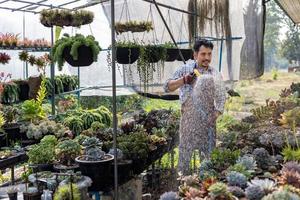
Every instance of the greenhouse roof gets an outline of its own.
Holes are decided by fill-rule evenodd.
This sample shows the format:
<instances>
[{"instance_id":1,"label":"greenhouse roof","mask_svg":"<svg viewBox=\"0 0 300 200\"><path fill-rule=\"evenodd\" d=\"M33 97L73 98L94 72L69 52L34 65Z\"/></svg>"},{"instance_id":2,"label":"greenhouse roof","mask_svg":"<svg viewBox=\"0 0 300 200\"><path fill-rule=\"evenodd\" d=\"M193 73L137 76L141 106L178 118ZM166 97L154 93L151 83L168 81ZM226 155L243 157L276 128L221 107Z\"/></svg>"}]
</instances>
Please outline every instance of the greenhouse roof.
<instances>
[{"instance_id":1,"label":"greenhouse roof","mask_svg":"<svg viewBox=\"0 0 300 200\"><path fill-rule=\"evenodd\" d=\"M14 11L20 11L32 13L36 14L43 10L43 9L60 8L75 10L95 5L104 2L109 1L107 0L58 0L60 1L54 0L0 0L0 9L4 9Z\"/></svg>"},{"instance_id":2,"label":"greenhouse roof","mask_svg":"<svg viewBox=\"0 0 300 200\"><path fill-rule=\"evenodd\" d=\"M300 22L300 11L299 13L300 7L300 0L276 0L277 3L291 19L295 24L299 24Z\"/></svg>"}]
</instances>

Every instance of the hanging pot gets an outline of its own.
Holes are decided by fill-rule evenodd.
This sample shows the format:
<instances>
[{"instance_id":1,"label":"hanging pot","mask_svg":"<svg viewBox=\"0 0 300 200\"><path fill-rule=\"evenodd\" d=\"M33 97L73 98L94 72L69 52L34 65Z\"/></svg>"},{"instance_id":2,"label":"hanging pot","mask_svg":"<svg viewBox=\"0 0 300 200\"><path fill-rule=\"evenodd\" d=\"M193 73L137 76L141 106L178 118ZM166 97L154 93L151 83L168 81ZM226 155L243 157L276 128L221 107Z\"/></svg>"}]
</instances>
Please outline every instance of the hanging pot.
<instances>
[{"instance_id":1,"label":"hanging pot","mask_svg":"<svg viewBox=\"0 0 300 200\"><path fill-rule=\"evenodd\" d=\"M133 63L139 58L140 52L139 48L131 48L121 47L117 47L116 52L117 62L120 64L131 64Z\"/></svg>"},{"instance_id":2,"label":"hanging pot","mask_svg":"<svg viewBox=\"0 0 300 200\"><path fill-rule=\"evenodd\" d=\"M190 60L188 59L193 59L193 53L192 49L180 49L181 52L185 61ZM177 59L179 61L183 61L179 53Z\"/></svg>"},{"instance_id":3,"label":"hanging pot","mask_svg":"<svg viewBox=\"0 0 300 200\"><path fill-rule=\"evenodd\" d=\"M19 99L20 101L24 101L29 99L29 85L27 80L19 80L17 81L14 82L19 86L20 89L19 92Z\"/></svg>"},{"instance_id":4,"label":"hanging pot","mask_svg":"<svg viewBox=\"0 0 300 200\"><path fill-rule=\"evenodd\" d=\"M66 62L72 66L77 67L89 66L90 65L94 62L93 57L93 53L91 48L87 46L83 45L78 48L78 60L74 60L72 56L70 53L71 47L66 47L63 52L63 56Z\"/></svg>"},{"instance_id":5,"label":"hanging pot","mask_svg":"<svg viewBox=\"0 0 300 200\"><path fill-rule=\"evenodd\" d=\"M166 61L168 62L172 62L176 60L179 54L179 50L174 48L169 48L167 49L166 50Z\"/></svg>"}]
</instances>

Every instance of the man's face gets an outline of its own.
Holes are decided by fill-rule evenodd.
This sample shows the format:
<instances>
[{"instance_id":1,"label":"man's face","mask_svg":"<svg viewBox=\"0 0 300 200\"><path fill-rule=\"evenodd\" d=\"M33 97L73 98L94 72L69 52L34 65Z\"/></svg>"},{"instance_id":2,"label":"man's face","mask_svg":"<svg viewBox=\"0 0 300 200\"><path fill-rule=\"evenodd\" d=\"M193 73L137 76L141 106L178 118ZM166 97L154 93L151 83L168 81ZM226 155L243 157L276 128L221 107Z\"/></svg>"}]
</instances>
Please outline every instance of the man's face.
<instances>
[{"instance_id":1,"label":"man's face","mask_svg":"<svg viewBox=\"0 0 300 200\"><path fill-rule=\"evenodd\" d=\"M206 67L204 68L208 67L211 61L212 55L212 49L206 47L202 45L199 50L198 52L194 52L194 58L196 62L197 60L198 66Z\"/></svg>"}]
</instances>

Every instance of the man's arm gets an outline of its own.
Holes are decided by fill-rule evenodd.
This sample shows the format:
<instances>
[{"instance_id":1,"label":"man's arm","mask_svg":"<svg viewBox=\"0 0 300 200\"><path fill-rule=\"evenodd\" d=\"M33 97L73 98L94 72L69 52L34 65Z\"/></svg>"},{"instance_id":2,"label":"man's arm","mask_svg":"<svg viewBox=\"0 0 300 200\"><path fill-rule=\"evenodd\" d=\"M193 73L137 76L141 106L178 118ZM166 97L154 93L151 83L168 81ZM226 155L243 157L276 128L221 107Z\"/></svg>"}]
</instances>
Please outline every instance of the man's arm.
<instances>
[{"instance_id":1,"label":"man's arm","mask_svg":"<svg viewBox=\"0 0 300 200\"><path fill-rule=\"evenodd\" d=\"M167 84L168 90L168 91L172 92L176 90L182 86L184 85L184 77L180 77L182 78L179 78L175 80L169 80Z\"/></svg>"}]
</instances>

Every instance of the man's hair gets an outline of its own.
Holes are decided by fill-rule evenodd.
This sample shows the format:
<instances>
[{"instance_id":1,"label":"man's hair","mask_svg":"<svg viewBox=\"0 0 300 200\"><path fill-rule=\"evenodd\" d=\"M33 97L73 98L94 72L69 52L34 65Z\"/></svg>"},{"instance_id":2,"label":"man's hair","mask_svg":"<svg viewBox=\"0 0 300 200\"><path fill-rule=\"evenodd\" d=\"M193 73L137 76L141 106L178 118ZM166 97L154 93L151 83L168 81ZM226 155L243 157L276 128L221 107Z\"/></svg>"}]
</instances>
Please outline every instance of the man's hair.
<instances>
[{"instance_id":1,"label":"man's hair","mask_svg":"<svg viewBox=\"0 0 300 200\"><path fill-rule=\"evenodd\" d=\"M209 48L213 50L214 45L213 44L213 43L205 39L200 39L202 40L196 40L194 44L193 49L195 52L198 52L201 46L203 46L207 48Z\"/></svg>"}]
</instances>

